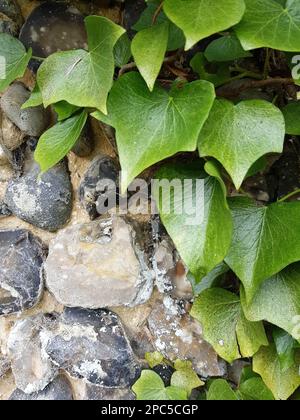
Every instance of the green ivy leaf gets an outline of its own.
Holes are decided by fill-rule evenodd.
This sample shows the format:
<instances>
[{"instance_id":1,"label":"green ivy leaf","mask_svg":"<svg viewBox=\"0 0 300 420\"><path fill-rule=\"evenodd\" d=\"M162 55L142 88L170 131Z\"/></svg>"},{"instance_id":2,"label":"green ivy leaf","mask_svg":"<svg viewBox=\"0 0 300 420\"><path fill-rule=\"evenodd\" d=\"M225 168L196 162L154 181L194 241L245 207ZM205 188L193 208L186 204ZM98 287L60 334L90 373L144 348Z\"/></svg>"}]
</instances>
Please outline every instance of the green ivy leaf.
<instances>
[{"instance_id":1,"label":"green ivy leaf","mask_svg":"<svg viewBox=\"0 0 300 420\"><path fill-rule=\"evenodd\" d=\"M162 66L167 48L168 36L169 30L168 23L165 23L153 26L137 33L132 42L131 48L134 59L137 66L148 86L150 91L153 91L154 86L157 76L158 76Z\"/></svg>"},{"instance_id":2,"label":"green ivy leaf","mask_svg":"<svg viewBox=\"0 0 300 420\"><path fill-rule=\"evenodd\" d=\"M280 203L275 203L267 207L258 205L248 198L243 197L230 200L230 205L233 217L234 229L232 244L225 261L243 283L246 294L247 302L250 304L262 283L262 282L294 262L300 260L300 202Z\"/></svg>"},{"instance_id":3,"label":"green ivy leaf","mask_svg":"<svg viewBox=\"0 0 300 420\"><path fill-rule=\"evenodd\" d=\"M200 79L209 81L215 85L215 87L221 86L230 80L230 71L229 67L227 63L221 63L216 70L216 73L210 73L207 69L207 64L209 64L204 55L204 53L200 52L194 56L190 62L190 65L195 73L199 73Z\"/></svg>"},{"instance_id":4,"label":"green ivy leaf","mask_svg":"<svg viewBox=\"0 0 300 420\"><path fill-rule=\"evenodd\" d=\"M209 116L199 136L199 150L200 156L211 156L217 159L224 167L230 175L237 189L239 189L250 168L259 158L268 153L282 153L285 134L285 128L284 119L280 110L268 102L261 100L253 100L243 101L236 105L226 100L216 100Z\"/></svg>"},{"instance_id":5,"label":"green ivy leaf","mask_svg":"<svg viewBox=\"0 0 300 420\"><path fill-rule=\"evenodd\" d=\"M164 356L160 353L156 351L154 352L147 352L145 355L145 359L147 362L150 368L152 369L157 366L164 363Z\"/></svg>"},{"instance_id":6,"label":"green ivy leaf","mask_svg":"<svg viewBox=\"0 0 300 420\"><path fill-rule=\"evenodd\" d=\"M25 109L42 105L43 103L42 95L40 90L38 84L36 83L34 88L28 100L22 105L21 109Z\"/></svg>"},{"instance_id":7,"label":"green ivy leaf","mask_svg":"<svg viewBox=\"0 0 300 420\"><path fill-rule=\"evenodd\" d=\"M286 133L290 135L300 135L300 101L298 102L294 102L289 104L285 107L282 110L283 115L284 115L286 127Z\"/></svg>"},{"instance_id":8,"label":"green ivy leaf","mask_svg":"<svg viewBox=\"0 0 300 420\"><path fill-rule=\"evenodd\" d=\"M283 330L279 328L274 328L273 333L274 342L276 347L277 354L280 361L281 370L284 372L291 368L295 363L296 346L297 344L294 338L289 334Z\"/></svg>"},{"instance_id":9,"label":"green ivy leaf","mask_svg":"<svg viewBox=\"0 0 300 420\"><path fill-rule=\"evenodd\" d=\"M245 10L245 4L243 0L218 0L218 3L214 0L164 0L164 11L170 20L184 31L186 42L185 49L188 50L199 41L217 32L222 31L238 23L241 19Z\"/></svg>"},{"instance_id":10,"label":"green ivy leaf","mask_svg":"<svg viewBox=\"0 0 300 420\"><path fill-rule=\"evenodd\" d=\"M0 92L3 92L15 79L23 77L32 54L31 48L27 53L25 48L21 42L17 39L5 33L0 33L0 55L5 62L5 74L1 74L0 81Z\"/></svg>"},{"instance_id":11,"label":"green ivy leaf","mask_svg":"<svg viewBox=\"0 0 300 420\"><path fill-rule=\"evenodd\" d=\"M274 397L271 391L269 390L260 377L254 377L247 380L241 384L239 388L238 393L241 397L242 400L251 401L273 401Z\"/></svg>"},{"instance_id":12,"label":"green ivy leaf","mask_svg":"<svg viewBox=\"0 0 300 420\"><path fill-rule=\"evenodd\" d=\"M53 105L53 107L58 117L58 121L62 121L70 117L80 109L79 107L72 105L65 101L61 101Z\"/></svg>"},{"instance_id":13,"label":"green ivy leaf","mask_svg":"<svg viewBox=\"0 0 300 420\"><path fill-rule=\"evenodd\" d=\"M167 51L173 51L183 47L185 42L185 38L183 32L167 18L163 10L157 17L155 25L158 25L164 23L169 23L169 31ZM149 3L147 7L141 15L138 21L132 28L137 31L141 31L150 27L153 26L153 18L156 12L157 8L159 4L155 3Z\"/></svg>"},{"instance_id":14,"label":"green ivy leaf","mask_svg":"<svg viewBox=\"0 0 300 420\"><path fill-rule=\"evenodd\" d=\"M131 52L131 42L126 32L118 39L114 47L114 52L115 66L120 68L128 63L132 55Z\"/></svg>"},{"instance_id":15,"label":"green ivy leaf","mask_svg":"<svg viewBox=\"0 0 300 420\"><path fill-rule=\"evenodd\" d=\"M229 34L215 40L211 42L205 51L205 56L208 61L213 62L226 62L231 61L242 58L250 57L251 55L250 53L245 51L242 47L237 37L233 34Z\"/></svg>"},{"instance_id":16,"label":"green ivy leaf","mask_svg":"<svg viewBox=\"0 0 300 420\"><path fill-rule=\"evenodd\" d=\"M206 290L196 299L190 314L201 323L205 340L209 342L220 356L231 364L235 360L244 357L250 357L258 351L261 346L269 344L263 326L262 322L252 323L247 320L244 315L239 298L234 294L223 289L215 288Z\"/></svg>"},{"instance_id":17,"label":"green ivy leaf","mask_svg":"<svg viewBox=\"0 0 300 420\"><path fill-rule=\"evenodd\" d=\"M242 20L236 28L236 32L245 50L249 50L264 47L285 51L293 51L298 52L300 49L300 5L299 0L290 0L281 4L275 0L245 0L246 6L246 11Z\"/></svg>"},{"instance_id":18,"label":"green ivy leaf","mask_svg":"<svg viewBox=\"0 0 300 420\"><path fill-rule=\"evenodd\" d=\"M220 180L206 174L202 170L198 168L200 162L196 162L195 165L167 165L161 168L155 175L156 179L180 183L184 190L182 194L175 194L172 188L169 194L162 194L157 190L153 191L163 224L174 242L178 251L197 281L198 282L214 268L218 264L223 261L231 242L232 223L230 214L224 194L224 186ZM189 209L185 208L187 202L197 203L202 206L202 201L204 197L204 204L203 213L201 207L199 216L191 215ZM193 188L186 188L183 180L192 180ZM196 180L204 180L204 192L203 189L203 183ZM199 221L194 219L198 217Z\"/></svg>"},{"instance_id":19,"label":"green ivy leaf","mask_svg":"<svg viewBox=\"0 0 300 420\"><path fill-rule=\"evenodd\" d=\"M267 387L270 389L277 400L287 400L300 385L299 364L300 366L300 353L298 350L296 357L296 364L288 370L284 372L281 369L280 361L277 354L275 344L268 347L262 347L258 353L253 357L253 368L262 378Z\"/></svg>"},{"instance_id":20,"label":"green ivy leaf","mask_svg":"<svg viewBox=\"0 0 300 420\"><path fill-rule=\"evenodd\" d=\"M237 395L232 389L226 380L222 379L218 379L213 381L212 382L207 393L207 400L212 401L235 401L239 400L238 396Z\"/></svg>"},{"instance_id":21,"label":"green ivy leaf","mask_svg":"<svg viewBox=\"0 0 300 420\"><path fill-rule=\"evenodd\" d=\"M258 321L265 320L276 326L286 331L298 341L300 338L300 264L296 263L277 274L262 283L253 300L250 304L247 304L246 297L244 289L241 289L241 300L246 317L251 321ZM277 235L265 251L267 256L273 248L279 245L278 255L280 256L280 250L284 250L286 246L290 246L289 236L282 236L293 229L294 223L297 219L291 219L290 226L285 231L283 226L280 230L281 234L280 238L280 242L276 242ZM273 218L276 222L269 235L278 227L278 218ZM286 244L282 242L282 238L286 240ZM281 258L274 254L274 258ZM248 238L249 242L255 239ZM243 255L241 255L240 259L244 259ZM268 259L265 265L269 265ZM274 267L275 273L278 268ZM299 208L296 213L299 214ZM298 235L295 232L295 237ZM288 221L288 214L286 218ZM248 231L250 232L250 226Z\"/></svg>"},{"instance_id":22,"label":"green ivy leaf","mask_svg":"<svg viewBox=\"0 0 300 420\"><path fill-rule=\"evenodd\" d=\"M86 122L87 118L87 113L85 110L68 119L58 123L43 134L40 138L35 153L35 160L39 163L42 172L45 172L59 162L70 151L77 141Z\"/></svg>"},{"instance_id":23,"label":"green ivy leaf","mask_svg":"<svg viewBox=\"0 0 300 420\"><path fill-rule=\"evenodd\" d=\"M159 375L154 372L150 370L144 370L141 375L140 379L133 385L132 389L135 393L137 397L137 400L146 400L150 401L163 400L186 400L188 399L186 391L182 389L172 386L166 388L163 382Z\"/></svg>"},{"instance_id":24,"label":"green ivy leaf","mask_svg":"<svg viewBox=\"0 0 300 420\"><path fill-rule=\"evenodd\" d=\"M177 360L174 365L176 372L172 375L171 382L171 386L173 386L185 390L187 393L188 397L190 396L193 389L194 389L202 386L206 384L200 380L198 376L195 372L192 367L192 363L188 361Z\"/></svg>"},{"instance_id":25,"label":"green ivy leaf","mask_svg":"<svg viewBox=\"0 0 300 420\"><path fill-rule=\"evenodd\" d=\"M200 281L202 282L196 282L195 278L193 277L191 273L189 273L188 278L192 285L194 295L197 296L201 294L204 290L214 287L217 287L218 282L223 278L225 274L229 271L229 267L223 262L219 264Z\"/></svg>"},{"instance_id":26,"label":"green ivy leaf","mask_svg":"<svg viewBox=\"0 0 300 420\"><path fill-rule=\"evenodd\" d=\"M113 50L117 41L124 32L124 29L104 17L94 16L88 16L85 21L88 37L89 52L82 50L60 52L53 54L46 59L38 70L38 84L41 90L45 107L51 104L64 101L79 107L86 107L97 108L105 114L107 113L106 103L108 93L112 86L114 70L114 59Z\"/></svg>"},{"instance_id":27,"label":"green ivy leaf","mask_svg":"<svg viewBox=\"0 0 300 420\"><path fill-rule=\"evenodd\" d=\"M196 81L182 86L176 85L168 92L156 85L152 93L151 93L141 76L136 72L131 72L122 76L114 85L110 93L108 101L108 119L103 117L100 113L93 114L93 116L113 126L116 130L116 136L122 171L122 191L125 191L130 182L145 169L156 163L181 151L192 151L196 149L198 136L212 106L215 96L213 85L204 81Z\"/></svg>"}]
</instances>

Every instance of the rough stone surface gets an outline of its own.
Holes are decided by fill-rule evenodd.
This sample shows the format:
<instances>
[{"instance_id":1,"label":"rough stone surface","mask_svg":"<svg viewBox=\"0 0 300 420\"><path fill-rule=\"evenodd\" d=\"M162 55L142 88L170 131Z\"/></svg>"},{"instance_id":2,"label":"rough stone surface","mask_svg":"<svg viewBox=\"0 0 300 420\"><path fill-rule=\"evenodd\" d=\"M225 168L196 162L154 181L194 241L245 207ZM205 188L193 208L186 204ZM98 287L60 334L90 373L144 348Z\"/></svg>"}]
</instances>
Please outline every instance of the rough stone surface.
<instances>
[{"instance_id":1,"label":"rough stone surface","mask_svg":"<svg viewBox=\"0 0 300 420\"><path fill-rule=\"evenodd\" d=\"M87 384L86 386L86 390L83 400L97 400L122 401L135 400L135 394L128 388L121 389L105 388L101 387Z\"/></svg>"},{"instance_id":2,"label":"rough stone surface","mask_svg":"<svg viewBox=\"0 0 300 420\"><path fill-rule=\"evenodd\" d=\"M203 340L201 327L199 323L192 320L190 316L185 313L184 309L169 297L164 297L164 303L157 304L154 308L148 319L149 328L153 337L153 343L157 351L161 352L166 358L172 361L179 359L186 359L192 361L194 368L198 374L204 377L213 376L221 376L225 373L224 368L220 363L217 355L210 345Z\"/></svg>"},{"instance_id":3,"label":"rough stone surface","mask_svg":"<svg viewBox=\"0 0 300 420\"><path fill-rule=\"evenodd\" d=\"M103 185L100 183L106 180L112 180L117 186L119 173L116 162L108 156L100 156L93 160L82 181L80 186L79 193L80 199L90 218L92 220L102 214L97 203L103 191ZM116 202L116 189L112 188L111 190L105 190L105 195L108 199L112 198L112 202ZM108 207L107 211L111 210Z\"/></svg>"},{"instance_id":4,"label":"rough stone surface","mask_svg":"<svg viewBox=\"0 0 300 420\"><path fill-rule=\"evenodd\" d=\"M17 322L11 331L8 338L8 352L12 366L12 370L15 380L17 388L29 395L42 390L53 380L57 373L57 367L53 365L47 355L42 348L41 332L50 329L53 322L52 318L44 315L37 315Z\"/></svg>"},{"instance_id":5,"label":"rough stone surface","mask_svg":"<svg viewBox=\"0 0 300 420\"><path fill-rule=\"evenodd\" d=\"M1 121L0 140L0 144L8 150L13 151L21 146L26 139L26 138L25 134L7 117L4 113L1 116Z\"/></svg>"},{"instance_id":6,"label":"rough stone surface","mask_svg":"<svg viewBox=\"0 0 300 420\"><path fill-rule=\"evenodd\" d=\"M27 222L42 229L51 231L55 231L61 228L66 224L70 217L72 209L72 188L68 171L65 162L60 163L40 177L40 168L35 162L31 162L25 170L24 175L10 180L8 184L5 196L5 202L14 215Z\"/></svg>"},{"instance_id":7,"label":"rough stone surface","mask_svg":"<svg viewBox=\"0 0 300 420\"><path fill-rule=\"evenodd\" d=\"M124 388L133 384L137 378L140 372L140 368L136 361L129 343L122 326L116 314L105 310L92 311L79 308L67 308L57 322L56 328L43 332L43 350L54 363L75 378L82 378L93 384L105 387Z\"/></svg>"},{"instance_id":8,"label":"rough stone surface","mask_svg":"<svg viewBox=\"0 0 300 420\"><path fill-rule=\"evenodd\" d=\"M62 375L58 375L44 390L30 394L25 393L19 389L15 390L10 397L9 400L57 400L61 401L66 400L73 400L73 393L71 385L67 378Z\"/></svg>"},{"instance_id":9,"label":"rough stone surface","mask_svg":"<svg viewBox=\"0 0 300 420\"><path fill-rule=\"evenodd\" d=\"M21 30L20 39L27 48L32 48L34 56L41 57L46 57L58 51L77 49L87 49L87 37L85 29L83 17L77 8L67 3L53 2L45 2L33 10ZM36 69L39 66L40 62L35 62L32 68Z\"/></svg>"},{"instance_id":10,"label":"rough stone surface","mask_svg":"<svg viewBox=\"0 0 300 420\"><path fill-rule=\"evenodd\" d=\"M0 378L4 376L10 368L10 362L8 358L3 356L0 353Z\"/></svg>"},{"instance_id":11,"label":"rough stone surface","mask_svg":"<svg viewBox=\"0 0 300 420\"><path fill-rule=\"evenodd\" d=\"M22 23L22 18L21 11L17 2L18 1L12 0L0 0L0 13L3 13L14 21L20 26Z\"/></svg>"},{"instance_id":12,"label":"rough stone surface","mask_svg":"<svg viewBox=\"0 0 300 420\"><path fill-rule=\"evenodd\" d=\"M28 309L36 305L40 299L43 291L43 281L41 268L46 255L46 249L39 239L33 236L29 231L21 230L13 231L0 231L0 315L14 313Z\"/></svg>"},{"instance_id":13,"label":"rough stone surface","mask_svg":"<svg viewBox=\"0 0 300 420\"><path fill-rule=\"evenodd\" d=\"M30 96L30 91L21 83L15 82L8 88L2 96L0 102L2 110L6 115L21 131L30 136L35 136L37 137L41 135L47 127L49 120L48 121L47 111L41 106L24 109L22 111L21 107Z\"/></svg>"},{"instance_id":14,"label":"rough stone surface","mask_svg":"<svg viewBox=\"0 0 300 420\"><path fill-rule=\"evenodd\" d=\"M133 306L145 302L151 295L153 285L151 272L146 265L146 256L138 247L136 240L137 232L133 226L120 217L106 217L91 223L69 227L59 233L50 245L48 258L45 264L46 280L48 289L54 294L58 301L67 306L78 306L88 308L102 308L122 305Z\"/></svg>"},{"instance_id":15,"label":"rough stone surface","mask_svg":"<svg viewBox=\"0 0 300 420\"><path fill-rule=\"evenodd\" d=\"M19 31L19 27L17 23L13 21L13 20L3 13L0 12L0 33L6 33L12 36L17 36Z\"/></svg>"}]
</instances>

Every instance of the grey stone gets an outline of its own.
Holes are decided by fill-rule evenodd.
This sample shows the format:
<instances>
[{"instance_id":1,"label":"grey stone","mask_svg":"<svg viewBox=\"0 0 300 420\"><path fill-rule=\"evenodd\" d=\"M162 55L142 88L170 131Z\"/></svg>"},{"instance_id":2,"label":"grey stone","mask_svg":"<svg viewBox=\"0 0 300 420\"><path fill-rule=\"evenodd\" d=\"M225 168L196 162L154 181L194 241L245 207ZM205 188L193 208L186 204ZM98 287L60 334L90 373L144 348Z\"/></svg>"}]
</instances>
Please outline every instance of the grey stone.
<instances>
[{"instance_id":1,"label":"grey stone","mask_svg":"<svg viewBox=\"0 0 300 420\"><path fill-rule=\"evenodd\" d=\"M33 236L29 231L24 230L0 231L0 316L23 311L36 305L40 300L43 290L43 281L41 269L46 253L46 249L39 239Z\"/></svg>"},{"instance_id":2,"label":"grey stone","mask_svg":"<svg viewBox=\"0 0 300 420\"><path fill-rule=\"evenodd\" d=\"M27 135L39 137L44 132L48 125L49 121L47 111L41 106L33 107L25 109L21 109L22 106L30 96L30 92L21 82L15 82L8 88L2 96L0 102L2 110L11 121L23 132Z\"/></svg>"},{"instance_id":3,"label":"grey stone","mask_svg":"<svg viewBox=\"0 0 300 420\"><path fill-rule=\"evenodd\" d=\"M223 376L225 373L225 365L220 362L217 355L213 349L203 338L202 333L202 329L199 323L191 318L180 304L169 297L165 297L163 302L156 304L148 319L148 325L153 338L153 343L157 351L161 352L167 359L173 361L178 359L191 361L196 372L203 377L218 376Z\"/></svg>"},{"instance_id":4,"label":"grey stone","mask_svg":"<svg viewBox=\"0 0 300 420\"><path fill-rule=\"evenodd\" d=\"M53 380L59 370L51 361L42 348L43 342L43 332L51 329L56 320L49 316L40 314L17 322L9 334L7 345L13 373L17 388L27 394L31 394L42 390Z\"/></svg>"},{"instance_id":5,"label":"grey stone","mask_svg":"<svg viewBox=\"0 0 300 420\"><path fill-rule=\"evenodd\" d=\"M28 163L23 176L13 178L9 181L6 192L4 201L15 216L42 229L50 231L55 231L63 227L70 218L72 209L72 187L69 174L65 162L58 164L47 172L40 176L40 167L34 162Z\"/></svg>"},{"instance_id":6,"label":"grey stone","mask_svg":"<svg viewBox=\"0 0 300 420\"><path fill-rule=\"evenodd\" d=\"M59 367L63 369L73 377L87 380L90 383L105 387L124 388L132 385L140 374L140 367L136 361L124 330L116 314L105 310L92 311L79 308L67 308L58 320L55 328L44 332L43 337L43 349L45 354Z\"/></svg>"},{"instance_id":7,"label":"grey stone","mask_svg":"<svg viewBox=\"0 0 300 420\"><path fill-rule=\"evenodd\" d=\"M21 30L20 39L27 49L32 48L34 56L41 57L47 57L55 52L76 49L87 49L87 36L84 23L84 18L76 7L67 3L59 2L47 1L36 7L27 19ZM37 69L40 63L36 61L33 65L33 69Z\"/></svg>"},{"instance_id":8,"label":"grey stone","mask_svg":"<svg viewBox=\"0 0 300 420\"><path fill-rule=\"evenodd\" d=\"M135 400L135 395L130 388L107 388L101 387L94 385L86 384L86 392L83 400L95 401L99 400L98 401L102 400L107 401L124 401Z\"/></svg>"},{"instance_id":9,"label":"grey stone","mask_svg":"<svg viewBox=\"0 0 300 420\"><path fill-rule=\"evenodd\" d=\"M72 307L77 306L93 309L120 306L134 306L145 302L150 298L153 287L152 273L149 269L147 263L147 256L138 242L139 226L135 227L123 218L116 216L108 216L87 224L71 226L60 232L50 243L49 254L45 264L46 280L48 289L52 292L58 301L64 305Z\"/></svg>"},{"instance_id":10,"label":"grey stone","mask_svg":"<svg viewBox=\"0 0 300 420\"><path fill-rule=\"evenodd\" d=\"M58 375L49 385L48 384L44 390L30 394L25 394L22 390L18 389L15 390L10 397L9 400L56 400L60 401L67 400L73 400L73 393L71 385L67 378L62 375Z\"/></svg>"},{"instance_id":11,"label":"grey stone","mask_svg":"<svg viewBox=\"0 0 300 420\"><path fill-rule=\"evenodd\" d=\"M8 371L10 368L10 362L8 358L3 356L0 353L0 378L4 376Z\"/></svg>"},{"instance_id":12,"label":"grey stone","mask_svg":"<svg viewBox=\"0 0 300 420\"><path fill-rule=\"evenodd\" d=\"M79 189L79 194L81 202L88 214L91 220L93 220L101 214L97 208L97 202L103 193L108 199L112 199L112 203L116 202L116 194L117 190L115 187L110 190L105 190L104 194L101 182L105 180L111 180L117 186L119 174L118 168L114 160L108 156L99 156L94 159L84 176ZM110 211L110 208L106 209Z\"/></svg>"}]
</instances>

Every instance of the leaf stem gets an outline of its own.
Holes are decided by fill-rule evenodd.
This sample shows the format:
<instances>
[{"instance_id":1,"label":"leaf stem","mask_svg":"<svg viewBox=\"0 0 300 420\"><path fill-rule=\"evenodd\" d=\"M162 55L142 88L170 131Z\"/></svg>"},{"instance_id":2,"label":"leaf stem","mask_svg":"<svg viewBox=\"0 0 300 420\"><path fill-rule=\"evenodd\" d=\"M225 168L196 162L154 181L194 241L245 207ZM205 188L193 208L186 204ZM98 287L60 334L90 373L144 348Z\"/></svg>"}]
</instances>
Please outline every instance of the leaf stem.
<instances>
[{"instance_id":1,"label":"leaf stem","mask_svg":"<svg viewBox=\"0 0 300 420\"><path fill-rule=\"evenodd\" d=\"M163 6L163 1L162 1L156 10L153 16L152 23L153 26L156 22L158 17L162 10Z\"/></svg>"},{"instance_id":2,"label":"leaf stem","mask_svg":"<svg viewBox=\"0 0 300 420\"><path fill-rule=\"evenodd\" d=\"M283 202L294 196L298 194L300 194L300 189L298 189L288 194L277 201L278 202Z\"/></svg>"},{"instance_id":3,"label":"leaf stem","mask_svg":"<svg viewBox=\"0 0 300 420\"><path fill-rule=\"evenodd\" d=\"M267 79L270 69L270 64L271 50L268 48L266 48L266 56L264 65L263 78L266 79Z\"/></svg>"},{"instance_id":4,"label":"leaf stem","mask_svg":"<svg viewBox=\"0 0 300 420\"><path fill-rule=\"evenodd\" d=\"M46 60L45 59L45 58L32 55L31 58L35 60L42 61Z\"/></svg>"}]
</instances>

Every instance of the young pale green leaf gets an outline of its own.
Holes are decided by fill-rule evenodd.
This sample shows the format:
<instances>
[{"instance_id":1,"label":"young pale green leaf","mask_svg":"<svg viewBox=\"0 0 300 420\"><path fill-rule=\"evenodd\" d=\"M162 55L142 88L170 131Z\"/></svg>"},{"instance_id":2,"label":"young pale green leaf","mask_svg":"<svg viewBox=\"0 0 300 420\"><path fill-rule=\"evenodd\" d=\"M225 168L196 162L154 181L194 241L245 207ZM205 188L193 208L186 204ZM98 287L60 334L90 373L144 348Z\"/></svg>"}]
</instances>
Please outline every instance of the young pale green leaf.
<instances>
[{"instance_id":1,"label":"young pale green leaf","mask_svg":"<svg viewBox=\"0 0 300 420\"><path fill-rule=\"evenodd\" d=\"M112 86L114 70L114 57L113 50L117 41L124 32L124 29L104 17L96 16L88 16L85 21L88 37L89 52L82 50L60 52L53 54L46 59L39 69L37 79L42 93L44 105L46 107L51 104L64 101L79 107L86 107L97 108L105 114L107 113L106 103L108 93Z\"/></svg>"},{"instance_id":2,"label":"young pale green leaf","mask_svg":"<svg viewBox=\"0 0 300 420\"><path fill-rule=\"evenodd\" d=\"M237 37L233 34L229 34L215 40L211 42L205 51L205 55L206 59L210 62L225 62L232 61L237 59L244 58L251 56L251 54L243 49Z\"/></svg>"},{"instance_id":3,"label":"young pale green leaf","mask_svg":"<svg viewBox=\"0 0 300 420\"><path fill-rule=\"evenodd\" d=\"M39 106L43 104L43 101L41 93L37 83L36 83L34 88L28 100L22 105L21 109L27 109L27 108Z\"/></svg>"},{"instance_id":4,"label":"young pale green leaf","mask_svg":"<svg viewBox=\"0 0 300 420\"><path fill-rule=\"evenodd\" d=\"M58 121L62 121L70 117L80 109L79 107L72 105L65 101L61 101L53 105L53 107L57 115L58 119Z\"/></svg>"},{"instance_id":5,"label":"young pale green leaf","mask_svg":"<svg viewBox=\"0 0 300 420\"><path fill-rule=\"evenodd\" d=\"M122 76L114 85L110 93L108 101L108 118L104 120L116 129L116 136L122 171L122 192L126 190L131 181L144 170L154 164L181 151L194 151L197 146L197 138L213 104L215 94L213 85L205 81L197 81L181 86L175 84L169 92L157 86L150 92L141 76L136 72L131 72ZM92 115L103 121L103 115L97 113Z\"/></svg>"},{"instance_id":6,"label":"young pale green leaf","mask_svg":"<svg viewBox=\"0 0 300 420\"><path fill-rule=\"evenodd\" d=\"M300 101L298 102L294 102L289 104L285 107L282 110L283 116L284 114L286 129L286 133L290 135L300 135Z\"/></svg>"},{"instance_id":7,"label":"young pale green leaf","mask_svg":"<svg viewBox=\"0 0 300 420\"><path fill-rule=\"evenodd\" d=\"M238 23L241 19L245 10L245 5L244 0L186 0L164 0L164 11L170 20L183 30L186 38L186 42L185 49L187 50L194 46L199 41L217 32L222 31Z\"/></svg>"},{"instance_id":8,"label":"young pale green leaf","mask_svg":"<svg viewBox=\"0 0 300 420\"><path fill-rule=\"evenodd\" d=\"M156 352L147 352L145 355L145 359L147 362L150 368L152 369L157 366L164 363L164 357L160 352L154 351Z\"/></svg>"},{"instance_id":9,"label":"young pale green leaf","mask_svg":"<svg viewBox=\"0 0 300 420\"><path fill-rule=\"evenodd\" d=\"M267 47L278 50L299 52L300 48L300 4L299 0L288 0L281 5L277 0L245 0L246 6L246 11L241 22L236 26L236 32L245 50L249 50L263 47Z\"/></svg>"},{"instance_id":10,"label":"young pale green leaf","mask_svg":"<svg viewBox=\"0 0 300 420\"><path fill-rule=\"evenodd\" d=\"M126 32L118 39L114 47L114 53L115 65L120 68L128 63L131 57L131 42Z\"/></svg>"},{"instance_id":11,"label":"young pale green leaf","mask_svg":"<svg viewBox=\"0 0 300 420\"><path fill-rule=\"evenodd\" d=\"M58 123L43 134L40 138L35 153L35 159L39 164L42 172L45 172L59 162L72 149L79 137L83 128L84 128L87 118L87 111L83 111L66 120Z\"/></svg>"},{"instance_id":12,"label":"young pale green leaf","mask_svg":"<svg viewBox=\"0 0 300 420\"><path fill-rule=\"evenodd\" d=\"M275 345L279 360L280 360L281 370L284 372L291 368L295 362L296 346L297 344L295 339L289 334L283 330L279 328L273 328L273 336Z\"/></svg>"},{"instance_id":13,"label":"young pale green leaf","mask_svg":"<svg viewBox=\"0 0 300 420\"><path fill-rule=\"evenodd\" d=\"M261 322L252 323L246 320L241 307L240 299L234 294L223 289L213 288L204 291L195 301L191 313L191 315L199 321L203 328L204 337L213 347L218 354L229 363L242 357L250 357L258 351L260 347L269 344L263 326Z\"/></svg>"},{"instance_id":14,"label":"young pale green leaf","mask_svg":"<svg viewBox=\"0 0 300 420\"><path fill-rule=\"evenodd\" d=\"M249 305L246 301L245 291L242 287L241 291L241 300L246 317L251 321L256 321L265 320L278 327L286 331L298 341L300 338L300 264L298 263L289 267L277 274L262 283L253 300ZM267 255L275 247L280 244L280 248L277 252L280 258L280 251L285 249L290 243L288 237L284 236L293 229L296 219L291 221L286 230L279 224L281 233L280 242L276 242L278 239L277 235L263 252ZM270 235L278 228L278 219L274 217L273 226ZM248 240L252 242L255 238L249 237ZM286 238L286 244L281 241ZM267 266L270 262L266 260ZM246 253L241 256L241 260ZM296 213L299 214L299 208ZM278 270L274 267L275 272Z\"/></svg>"},{"instance_id":15,"label":"young pale green leaf","mask_svg":"<svg viewBox=\"0 0 300 420\"><path fill-rule=\"evenodd\" d=\"M193 389L197 388L206 384L200 380L198 376L195 372L192 367L192 363L190 362L177 360L174 366L176 370L172 376L171 381L171 386L177 387L186 391L188 396L190 396Z\"/></svg>"},{"instance_id":16,"label":"young pale green leaf","mask_svg":"<svg viewBox=\"0 0 300 420\"><path fill-rule=\"evenodd\" d=\"M183 32L166 17L165 13L162 10L156 18L154 25L158 25L164 23L169 23L169 31L167 51L173 51L184 47L185 42L185 38ZM149 3L147 7L141 15L138 21L132 28L137 31L141 31L150 27L153 26L153 20L157 10L159 4L152 2L154 3Z\"/></svg>"},{"instance_id":17,"label":"young pale green leaf","mask_svg":"<svg viewBox=\"0 0 300 420\"><path fill-rule=\"evenodd\" d=\"M0 92L3 92L15 79L23 77L29 61L32 55L31 48L27 53L25 48L21 42L17 39L6 33L0 33L0 55L3 61L4 66L1 68L0 81Z\"/></svg>"},{"instance_id":18,"label":"young pale green leaf","mask_svg":"<svg viewBox=\"0 0 300 420\"><path fill-rule=\"evenodd\" d=\"M218 380L213 380L211 384L207 393L207 400L210 401L231 401L229 400L235 401L239 400L238 396L237 395L232 389L226 380L222 379L216 379Z\"/></svg>"},{"instance_id":19,"label":"young pale green leaf","mask_svg":"<svg viewBox=\"0 0 300 420\"><path fill-rule=\"evenodd\" d=\"M169 387L165 387L164 383L158 374L150 370L144 370L141 375L140 379L133 385L132 389L136 395L138 400L154 401L159 400L186 400L188 399L186 391L182 389L173 386Z\"/></svg>"},{"instance_id":20,"label":"young pale green leaf","mask_svg":"<svg viewBox=\"0 0 300 420\"><path fill-rule=\"evenodd\" d=\"M222 262L230 246L232 229L231 217L224 194L224 187L220 180L202 172L200 163L196 161L195 165L166 165L157 172L155 176L165 187L160 190L156 188L153 192L163 224L174 242L178 251L198 283L205 276L218 264ZM169 187L171 185L180 187L179 193Z\"/></svg>"},{"instance_id":21,"label":"young pale green leaf","mask_svg":"<svg viewBox=\"0 0 300 420\"><path fill-rule=\"evenodd\" d=\"M230 199L230 206L232 211L234 227L233 240L228 254L225 261L243 283L248 304L252 301L263 281L267 279L292 263L300 260L300 221L299 217L300 207L300 202L280 203L275 203L267 207L258 205L248 198L242 197Z\"/></svg>"},{"instance_id":22,"label":"young pale green leaf","mask_svg":"<svg viewBox=\"0 0 300 420\"><path fill-rule=\"evenodd\" d=\"M238 395L240 395L242 400L246 400L247 401L251 400L256 401L273 401L274 397L271 391L269 390L260 377L253 377L243 382L240 386L238 391Z\"/></svg>"},{"instance_id":23,"label":"young pale green leaf","mask_svg":"<svg viewBox=\"0 0 300 420\"><path fill-rule=\"evenodd\" d=\"M253 368L262 378L267 387L271 390L276 400L287 400L297 389L300 385L299 364L300 366L300 352L296 352L296 361L293 367L284 372L281 369L280 361L277 354L275 344L268 347L262 347L258 353L253 357Z\"/></svg>"},{"instance_id":24,"label":"young pale green leaf","mask_svg":"<svg viewBox=\"0 0 300 420\"><path fill-rule=\"evenodd\" d=\"M154 85L163 63L167 48L169 29L168 23L163 23L143 30L137 33L132 41L131 48L135 62L140 72L147 84L150 91L153 91Z\"/></svg>"},{"instance_id":25,"label":"young pale green leaf","mask_svg":"<svg viewBox=\"0 0 300 420\"><path fill-rule=\"evenodd\" d=\"M268 153L282 153L285 134L285 126L284 119L280 110L270 103L262 100L253 100L243 101L236 105L226 100L216 100L209 116L199 136L199 150L200 156L211 156L217 159L224 167L230 175L237 189L239 189L250 168L259 158Z\"/></svg>"}]
</instances>

